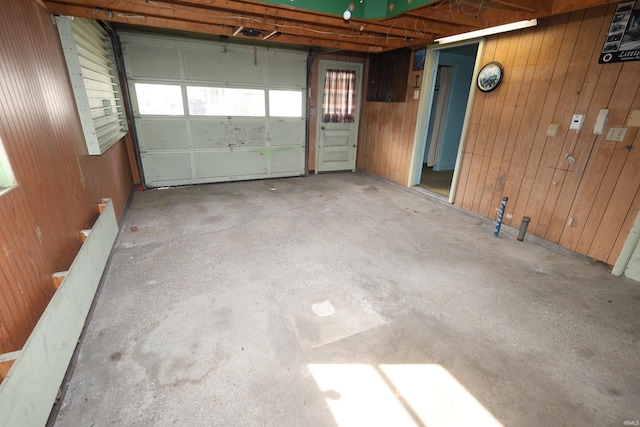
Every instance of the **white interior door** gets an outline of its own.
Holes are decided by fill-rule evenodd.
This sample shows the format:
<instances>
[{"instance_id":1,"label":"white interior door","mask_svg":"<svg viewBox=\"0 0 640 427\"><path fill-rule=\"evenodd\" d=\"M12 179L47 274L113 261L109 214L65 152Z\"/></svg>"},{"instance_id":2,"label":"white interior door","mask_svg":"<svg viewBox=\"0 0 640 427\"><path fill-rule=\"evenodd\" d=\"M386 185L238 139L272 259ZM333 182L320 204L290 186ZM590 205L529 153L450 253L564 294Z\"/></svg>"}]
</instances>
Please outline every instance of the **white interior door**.
<instances>
[{"instance_id":1,"label":"white interior door","mask_svg":"<svg viewBox=\"0 0 640 427\"><path fill-rule=\"evenodd\" d=\"M453 68L451 67L440 67L439 72L440 75L438 80L439 86L438 95L436 100L434 120L433 130L430 139L427 161L427 166L430 167L434 166L438 160L443 134L444 126L450 91L450 85Z\"/></svg>"},{"instance_id":2,"label":"white interior door","mask_svg":"<svg viewBox=\"0 0 640 427\"><path fill-rule=\"evenodd\" d=\"M355 171L356 154L362 86L362 64L349 62L329 61L321 60L319 64L318 99L317 141L316 172L350 170Z\"/></svg>"},{"instance_id":3,"label":"white interior door","mask_svg":"<svg viewBox=\"0 0 640 427\"><path fill-rule=\"evenodd\" d=\"M640 282L640 214L638 214L632 227L627 237L624 245L612 270L612 274L619 276L623 275L628 278L637 282Z\"/></svg>"}]
</instances>

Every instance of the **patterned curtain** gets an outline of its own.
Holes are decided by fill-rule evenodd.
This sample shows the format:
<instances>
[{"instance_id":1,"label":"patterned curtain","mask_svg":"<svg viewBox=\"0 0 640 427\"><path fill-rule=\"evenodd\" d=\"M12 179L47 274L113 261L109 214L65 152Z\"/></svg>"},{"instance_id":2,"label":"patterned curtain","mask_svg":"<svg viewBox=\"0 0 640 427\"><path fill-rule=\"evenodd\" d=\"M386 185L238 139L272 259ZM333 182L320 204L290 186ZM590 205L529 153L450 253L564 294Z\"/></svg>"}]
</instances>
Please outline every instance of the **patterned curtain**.
<instances>
[{"instance_id":1,"label":"patterned curtain","mask_svg":"<svg viewBox=\"0 0 640 427\"><path fill-rule=\"evenodd\" d=\"M355 84L355 71L339 70L327 70L325 80L322 109L322 119L323 123L352 123L355 119L355 105L356 101Z\"/></svg>"}]
</instances>

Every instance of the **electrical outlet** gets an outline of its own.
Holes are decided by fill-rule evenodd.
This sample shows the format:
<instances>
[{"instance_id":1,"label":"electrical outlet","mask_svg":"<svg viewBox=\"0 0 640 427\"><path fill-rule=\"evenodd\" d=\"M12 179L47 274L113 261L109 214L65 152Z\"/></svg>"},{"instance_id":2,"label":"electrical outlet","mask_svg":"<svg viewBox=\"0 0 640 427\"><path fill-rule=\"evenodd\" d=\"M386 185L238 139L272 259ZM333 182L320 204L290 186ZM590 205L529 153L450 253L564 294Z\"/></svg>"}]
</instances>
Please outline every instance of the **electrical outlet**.
<instances>
[{"instance_id":1,"label":"electrical outlet","mask_svg":"<svg viewBox=\"0 0 640 427\"><path fill-rule=\"evenodd\" d=\"M555 123L551 123L548 127L546 135L548 136L546 137L557 137L559 130L560 125Z\"/></svg>"},{"instance_id":2,"label":"electrical outlet","mask_svg":"<svg viewBox=\"0 0 640 427\"><path fill-rule=\"evenodd\" d=\"M611 127L607 133L606 138L607 141L617 142L621 142L624 138L626 133L627 128L619 127Z\"/></svg>"},{"instance_id":3,"label":"electrical outlet","mask_svg":"<svg viewBox=\"0 0 640 427\"><path fill-rule=\"evenodd\" d=\"M581 130L585 115L581 114L574 114L571 121L570 126L569 128L575 130Z\"/></svg>"}]
</instances>

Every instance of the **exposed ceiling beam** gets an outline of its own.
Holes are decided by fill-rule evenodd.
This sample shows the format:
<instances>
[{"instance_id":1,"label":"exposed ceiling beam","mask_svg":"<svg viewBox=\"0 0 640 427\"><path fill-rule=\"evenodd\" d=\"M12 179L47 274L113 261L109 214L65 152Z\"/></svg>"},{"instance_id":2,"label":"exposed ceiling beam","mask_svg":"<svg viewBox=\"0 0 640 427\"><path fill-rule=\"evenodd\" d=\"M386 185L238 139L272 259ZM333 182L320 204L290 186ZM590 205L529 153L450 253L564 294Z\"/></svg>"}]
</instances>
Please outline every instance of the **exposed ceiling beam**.
<instances>
[{"instance_id":1,"label":"exposed ceiling beam","mask_svg":"<svg viewBox=\"0 0 640 427\"><path fill-rule=\"evenodd\" d=\"M551 13L554 1L552 0L529 1L517 0L491 0L495 3L512 8L517 10L521 10L541 14L547 14Z\"/></svg>"},{"instance_id":2,"label":"exposed ceiling beam","mask_svg":"<svg viewBox=\"0 0 640 427\"><path fill-rule=\"evenodd\" d=\"M126 2L97 0L66 0L62 2L48 1L48 9L54 13L75 15L93 18L99 13L105 21L122 22L125 17L127 22L137 22L141 25L151 25L152 18L162 18L176 21L177 25L176 29L184 27L179 22L189 22L223 28L209 28L206 32L210 34L230 35L225 27L236 28L242 25L248 28L255 28L266 32L279 31L281 34L276 42L291 36L302 37L313 41L310 45L323 46L322 39L342 43L353 43L352 50L370 51L369 47L374 46L378 50L394 49L432 40L437 33L431 26L425 30L416 32L412 27L408 29L406 25L388 26L372 23L355 21L346 23L341 19L329 18L333 25L322 25L315 22L303 22L302 17L309 19L309 14L300 14L297 20L287 20L278 15L262 15L242 13L236 10L217 10L164 1L130 0ZM321 17L328 22L327 17Z\"/></svg>"},{"instance_id":3,"label":"exposed ceiling beam","mask_svg":"<svg viewBox=\"0 0 640 427\"><path fill-rule=\"evenodd\" d=\"M232 36L235 27L208 24L198 22L137 15L129 13L111 12L99 9L48 3L49 10L56 14L69 15L111 22L140 26L144 26L162 29L168 29L205 34L228 36ZM360 51L374 53L384 51L380 45L362 44L352 41L341 41L337 39L323 39L315 37L282 34L276 38L271 38L270 41L301 45ZM389 47L392 49L406 46L406 44L398 44L397 42ZM379 37L379 42L384 43L383 38ZM238 36L247 39L255 39L253 38Z\"/></svg>"},{"instance_id":4,"label":"exposed ceiling beam","mask_svg":"<svg viewBox=\"0 0 640 427\"><path fill-rule=\"evenodd\" d=\"M615 3L619 3L619 0L556 0L553 5L551 14L554 15L576 11L602 5Z\"/></svg>"},{"instance_id":5,"label":"exposed ceiling beam","mask_svg":"<svg viewBox=\"0 0 640 427\"><path fill-rule=\"evenodd\" d=\"M177 5L190 5L219 11L239 13L264 17L271 17L284 20L293 20L297 22L311 23L322 26L345 28L357 28L363 31L376 32L387 35L406 36L412 37L411 33L415 33L415 19L403 17L390 18L386 20L365 20L353 19L347 22L343 20L341 16L337 16L302 10L284 6L280 7L269 6L251 1L239 0L234 1L224 0L168 0L165 2ZM461 23L432 22L429 27L429 34L437 35L445 32L454 30ZM124 0L100 0L104 4L112 5Z\"/></svg>"},{"instance_id":6,"label":"exposed ceiling beam","mask_svg":"<svg viewBox=\"0 0 640 427\"><path fill-rule=\"evenodd\" d=\"M446 3L436 6L428 6L409 12L408 15L415 16L436 21L466 26L472 30L476 30L522 20L531 19L533 13L529 12L493 7L458 6L454 3ZM469 31L463 29L457 33ZM449 35L453 33L443 35Z\"/></svg>"},{"instance_id":7,"label":"exposed ceiling beam","mask_svg":"<svg viewBox=\"0 0 640 427\"><path fill-rule=\"evenodd\" d=\"M377 52L406 47L414 47L427 45L437 38L534 18L539 18L605 4L615 3L619 0L437 0L394 17L374 20L353 19L346 21L340 16L291 7L286 1L279 4L265 3L254 0L41 0L52 13L78 16L126 24L225 36L232 36L235 29L242 26L259 30L265 35L277 32L278 36L270 36L269 41L365 52Z\"/></svg>"}]
</instances>

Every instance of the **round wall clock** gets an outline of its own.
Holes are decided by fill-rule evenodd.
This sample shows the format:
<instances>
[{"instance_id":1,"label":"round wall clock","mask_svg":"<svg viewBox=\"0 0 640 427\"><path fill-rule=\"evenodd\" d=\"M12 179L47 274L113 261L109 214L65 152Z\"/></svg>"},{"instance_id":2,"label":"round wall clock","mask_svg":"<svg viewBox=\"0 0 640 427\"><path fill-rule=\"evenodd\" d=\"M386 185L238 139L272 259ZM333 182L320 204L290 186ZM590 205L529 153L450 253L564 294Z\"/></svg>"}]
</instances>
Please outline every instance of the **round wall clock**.
<instances>
[{"instance_id":1,"label":"round wall clock","mask_svg":"<svg viewBox=\"0 0 640 427\"><path fill-rule=\"evenodd\" d=\"M497 62L490 62L483 66L478 75L477 81L477 85L480 90L484 92L489 92L495 89L499 85L502 80L503 76L503 69L501 64Z\"/></svg>"}]
</instances>

